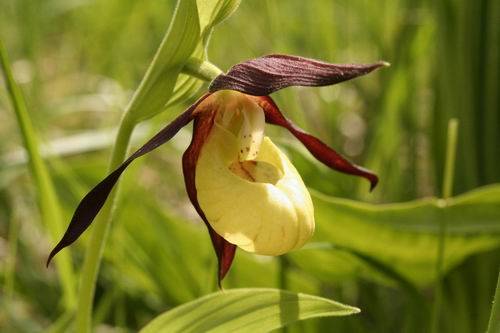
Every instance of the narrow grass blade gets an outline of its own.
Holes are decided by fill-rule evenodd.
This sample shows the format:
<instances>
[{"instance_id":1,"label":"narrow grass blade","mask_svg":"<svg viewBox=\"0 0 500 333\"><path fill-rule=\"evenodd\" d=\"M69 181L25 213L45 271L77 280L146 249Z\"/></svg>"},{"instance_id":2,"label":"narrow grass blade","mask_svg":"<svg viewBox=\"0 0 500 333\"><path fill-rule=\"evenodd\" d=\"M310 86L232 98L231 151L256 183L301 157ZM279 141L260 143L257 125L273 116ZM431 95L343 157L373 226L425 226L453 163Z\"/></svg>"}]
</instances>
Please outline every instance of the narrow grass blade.
<instances>
[{"instance_id":1,"label":"narrow grass blade","mask_svg":"<svg viewBox=\"0 0 500 333\"><path fill-rule=\"evenodd\" d=\"M497 282L496 291L491 309L490 319L489 322L488 326L487 333L496 333L500 332L500 271L499 273L498 280Z\"/></svg>"},{"instance_id":2,"label":"narrow grass blade","mask_svg":"<svg viewBox=\"0 0 500 333\"><path fill-rule=\"evenodd\" d=\"M20 89L15 82L11 69L7 54L2 42L0 40L0 61L3 73L9 94L24 143L30 161L29 165L31 174L35 182L42 219L48 232L55 241L64 230L64 224L61 210L53 183L45 164L40 155L39 149L40 141L33 126ZM66 308L69 309L73 308L76 302L75 285L75 279L70 254L71 253L67 252L57 259L57 269L63 290L63 301Z\"/></svg>"}]
</instances>

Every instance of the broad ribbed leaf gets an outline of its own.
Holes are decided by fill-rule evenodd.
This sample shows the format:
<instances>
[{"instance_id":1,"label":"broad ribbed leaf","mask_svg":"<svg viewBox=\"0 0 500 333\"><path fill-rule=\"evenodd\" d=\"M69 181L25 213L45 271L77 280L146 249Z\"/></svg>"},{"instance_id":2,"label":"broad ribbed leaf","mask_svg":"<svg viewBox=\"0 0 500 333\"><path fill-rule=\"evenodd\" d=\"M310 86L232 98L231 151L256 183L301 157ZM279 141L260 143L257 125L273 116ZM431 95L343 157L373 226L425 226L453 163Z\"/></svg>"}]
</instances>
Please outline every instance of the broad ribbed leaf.
<instances>
[{"instance_id":1,"label":"broad ribbed leaf","mask_svg":"<svg viewBox=\"0 0 500 333\"><path fill-rule=\"evenodd\" d=\"M274 289L234 289L211 294L180 306L159 316L142 329L140 333L177 332L267 332L297 321L315 317L336 316L343 316L358 313L359 309L338 303L331 300L315 296Z\"/></svg>"},{"instance_id":2,"label":"broad ribbed leaf","mask_svg":"<svg viewBox=\"0 0 500 333\"><path fill-rule=\"evenodd\" d=\"M368 255L390 266L397 272L417 285L425 286L432 282L435 277L435 272L440 224L445 220L447 225L447 234L444 267L450 269L472 254L500 247L500 184L478 189L451 199L444 206L444 201L434 198L396 204L377 205L330 197L314 192L312 193L317 218L315 240L330 243ZM357 273L370 277L378 277L371 267L366 267L359 257L344 250L305 249L290 254L291 258L304 269L324 279L337 279Z\"/></svg>"}]
</instances>

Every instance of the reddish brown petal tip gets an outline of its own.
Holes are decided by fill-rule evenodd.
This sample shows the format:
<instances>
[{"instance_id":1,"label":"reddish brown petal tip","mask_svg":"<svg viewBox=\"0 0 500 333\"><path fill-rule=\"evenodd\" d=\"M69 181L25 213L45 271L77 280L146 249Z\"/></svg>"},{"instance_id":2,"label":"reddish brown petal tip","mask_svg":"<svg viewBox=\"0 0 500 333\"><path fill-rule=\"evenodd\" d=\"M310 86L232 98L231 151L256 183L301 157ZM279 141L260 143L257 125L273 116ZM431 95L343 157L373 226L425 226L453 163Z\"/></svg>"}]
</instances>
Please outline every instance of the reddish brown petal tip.
<instances>
[{"instance_id":1,"label":"reddish brown petal tip","mask_svg":"<svg viewBox=\"0 0 500 333\"><path fill-rule=\"evenodd\" d=\"M257 102L264 110L267 123L277 125L285 128L299 140L315 158L327 166L340 172L365 178L370 182L370 192L374 189L378 182L378 177L372 172L362 167L355 165L317 138L307 133L291 122L289 119L285 118L277 106L271 98L267 96L263 97L258 97Z\"/></svg>"},{"instance_id":2,"label":"reddish brown petal tip","mask_svg":"<svg viewBox=\"0 0 500 333\"><path fill-rule=\"evenodd\" d=\"M372 64L332 64L316 60L295 56L287 55L273 54L243 62L232 67L227 74L222 74L215 78L208 90L212 92L225 89L238 91L255 96L266 96L281 89L291 86L326 86L349 80L369 73L377 68L389 66L389 63L382 61Z\"/></svg>"}]
</instances>

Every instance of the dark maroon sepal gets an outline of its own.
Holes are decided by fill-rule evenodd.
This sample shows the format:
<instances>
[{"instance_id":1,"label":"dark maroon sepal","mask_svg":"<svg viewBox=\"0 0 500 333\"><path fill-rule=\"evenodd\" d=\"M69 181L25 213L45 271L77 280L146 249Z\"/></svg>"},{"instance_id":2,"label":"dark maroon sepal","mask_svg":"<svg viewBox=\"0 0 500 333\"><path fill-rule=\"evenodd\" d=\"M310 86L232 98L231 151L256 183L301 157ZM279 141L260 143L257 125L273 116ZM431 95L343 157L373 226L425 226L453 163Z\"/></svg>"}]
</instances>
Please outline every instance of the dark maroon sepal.
<instances>
[{"instance_id":1,"label":"dark maroon sepal","mask_svg":"<svg viewBox=\"0 0 500 333\"><path fill-rule=\"evenodd\" d=\"M375 174L368 170L352 163L317 138L305 132L282 115L278 107L270 97L266 96L264 97L259 97L258 102L265 112L266 122L272 124L280 126L285 128L293 134L298 140L302 142L312 155L321 162L331 168L344 173L363 177L370 182L370 192L374 189L378 182L378 178Z\"/></svg>"},{"instance_id":2,"label":"dark maroon sepal","mask_svg":"<svg viewBox=\"0 0 500 333\"><path fill-rule=\"evenodd\" d=\"M265 56L243 62L232 67L226 74L222 74L215 78L209 88L210 93L220 90L234 90L256 96L266 96L281 89L291 86L326 86L349 80L366 74L380 67L387 66L387 62L379 62L372 64L332 64L320 61L296 56L275 54Z\"/></svg>"},{"instance_id":3,"label":"dark maroon sepal","mask_svg":"<svg viewBox=\"0 0 500 333\"><path fill-rule=\"evenodd\" d=\"M193 113L197 106L206 98L211 94L206 94L191 106L134 153L122 164L97 185L81 200L63 237L50 253L46 265L48 266L51 260L57 253L77 240L82 233L89 227L102 207L121 175L125 170L135 159L148 153L170 140L179 130L190 122L193 118Z\"/></svg>"},{"instance_id":4,"label":"dark maroon sepal","mask_svg":"<svg viewBox=\"0 0 500 333\"><path fill-rule=\"evenodd\" d=\"M189 198L199 215L205 223L208 229L212 243L218 259L218 285L221 289L221 282L228 272L234 259L236 246L230 243L218 234L215 231L208 222L198 202L197 195L197 191L195 182L196 176L196 166L202 147L212 128L216 111L207 111L197 115L194 121L193 134L192 140L190 145L183 155L183 170L186 189Z\"/></svg>"}]
</instances>

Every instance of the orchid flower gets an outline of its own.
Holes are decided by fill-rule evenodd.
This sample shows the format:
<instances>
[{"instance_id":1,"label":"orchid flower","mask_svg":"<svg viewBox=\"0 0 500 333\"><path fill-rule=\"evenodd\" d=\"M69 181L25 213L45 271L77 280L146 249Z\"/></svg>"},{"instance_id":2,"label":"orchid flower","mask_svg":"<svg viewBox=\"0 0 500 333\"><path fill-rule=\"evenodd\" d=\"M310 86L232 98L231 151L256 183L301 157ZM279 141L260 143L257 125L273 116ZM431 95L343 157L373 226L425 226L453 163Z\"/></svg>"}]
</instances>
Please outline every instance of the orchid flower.
<instances>
[{"instance_id":1,"label":"orchid flower","mask_svg":"<svg viewBox=\"0 0 500 333\"><path fill-rule=\"evenodd\" d=\"M237 247L256 254L277 256L301 247L311 238L315 226L313 204L309 193L299 174L288 158L265 134L265 123L280 126L286 129L302 143L314 157L327 166L341 172L366 178L370 183L370 190L376 186L378 179L375 174L350 162L317 138L305 132L283 116L278 107L268 95L289 86L326 86L359 77L387 64L383 62L366 65L337 65L295 56L283 55L268 55L235 65L227 73L217 76L209 87L209 91L134 153L122 164L89 192L82 200L76 210L65 234L49 255L48 263L61 250L75 241L90 225L104 204L113 187L127 167L137 158L150 152L168 141L183 127L194 120L192 141L182 157L184 178L188 197L208 229L218 260L218 275L219 285L231 266Z\"/></svg>"}]
</instances>

